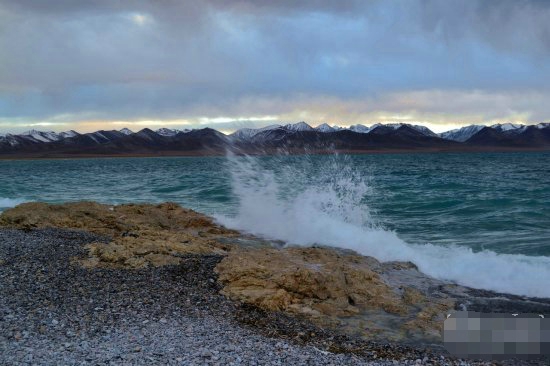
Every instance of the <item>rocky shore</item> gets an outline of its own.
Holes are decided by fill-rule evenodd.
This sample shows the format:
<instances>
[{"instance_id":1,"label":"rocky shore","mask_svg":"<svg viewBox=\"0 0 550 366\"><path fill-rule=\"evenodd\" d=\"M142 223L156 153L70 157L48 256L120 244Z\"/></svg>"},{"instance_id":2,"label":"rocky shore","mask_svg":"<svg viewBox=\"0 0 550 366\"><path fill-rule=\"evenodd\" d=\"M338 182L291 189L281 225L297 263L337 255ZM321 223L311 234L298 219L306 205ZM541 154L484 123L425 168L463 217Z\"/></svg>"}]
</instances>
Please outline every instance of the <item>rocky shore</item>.
<instances>
[{"instance_id":1,"label":"rocky shore","mask_svg":"<svg viewBox=\"0 0 550 366\"><path fill-rule=\"evenodd\" d=\"M493 364L489 362L458 360L448 355L441 345L440 323L447 312L465 307L478 311L522 311L549 313L550 300L525 298L469 289L427 278L410 263L384 263L349 252L328 248L284 248L279 244L243 235L216 225L210 218L174 204L110 206L84 202L64 205L24 204L0 214L0 364L335 364L361 364L382 365L405 364ZM519 364L516 359L503 364ZM530 364L544 364L544 359Z\"/></svg>"}]
</instances>

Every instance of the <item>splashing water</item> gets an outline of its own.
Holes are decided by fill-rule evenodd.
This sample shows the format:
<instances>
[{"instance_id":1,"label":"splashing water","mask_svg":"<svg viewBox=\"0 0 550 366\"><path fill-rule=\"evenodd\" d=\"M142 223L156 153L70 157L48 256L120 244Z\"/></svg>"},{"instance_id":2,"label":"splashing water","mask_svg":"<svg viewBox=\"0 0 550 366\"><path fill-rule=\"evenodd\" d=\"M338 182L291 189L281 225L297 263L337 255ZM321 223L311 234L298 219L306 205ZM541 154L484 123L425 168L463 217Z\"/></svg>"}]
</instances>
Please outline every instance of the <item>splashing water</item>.
<instances>
[{"instance_id":1,"label":"splashing water","mask_svg":"<svg viewBox=\"0 0 550 366\"><path fill-rule=\"evenodd\" d=\"M471 249L457 246L415 245L405 242L395 232L387 230L378 222L365 202L367 198L376 199L375 192L371 189L366 176L353 169L352 161L345 156L334 156L329 164L318 166L313 159L301 156L298 165L285 163L284 159L293 159L293 157L261 158L229 156L228 162L231 173L233 192L239 201L237 215L216 217L225 226L272 239L284 241L290 245L310 246L315 244L351 249L363 255L372 256L382 261L412 261L423 273L439 279L452 281L466 286L522 295L542 297L550 297L550 287L546 284L550 276L550 257L536 257L513 254L500 254L490 251L475 252Z\"/></svg>"},{"instance_id":2,"label":"splashing water","mask_svg":"<svg viewBox=\"0 0 550 366\"><path fill-rule=\"evenodd\" d=\"M14 207L22 203L27 202L27 200L18 198L13 199L0 197L0 212L5 209Z\"/></svg>"}]
</instances>

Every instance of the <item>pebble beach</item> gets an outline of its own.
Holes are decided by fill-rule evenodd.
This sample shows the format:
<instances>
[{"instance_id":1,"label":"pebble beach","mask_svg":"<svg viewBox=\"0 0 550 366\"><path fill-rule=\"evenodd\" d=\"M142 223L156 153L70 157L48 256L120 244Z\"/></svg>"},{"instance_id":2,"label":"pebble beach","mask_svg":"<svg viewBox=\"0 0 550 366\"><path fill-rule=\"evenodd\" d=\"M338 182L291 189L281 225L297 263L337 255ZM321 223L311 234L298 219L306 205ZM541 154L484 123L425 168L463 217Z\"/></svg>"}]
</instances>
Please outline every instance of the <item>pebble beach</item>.
<instances>
[{"instance_id":1,"label":"pebble beach","mask_svg":"<svg viewBox=\"0 0 550 366\"><path fill-rule=\"evenodd\" d=\"M75 264L75 259L86 254L85 244L109 239L80 231L57 229L40 229L26 230L0 229L0 364L13 365L130 365L153 364L188 365L396 365L406 364L441 365L495 364L491 362L470 362L451 358L442 353L390 344L368 343L316 327L304 320L291 317L281 313L267 313L255 308L230 301L219 293L220 288L213 268L222 258L214 255L189 255L180 265L131 270L105 269L87 269Z\"/></svg>"}]
</instances>

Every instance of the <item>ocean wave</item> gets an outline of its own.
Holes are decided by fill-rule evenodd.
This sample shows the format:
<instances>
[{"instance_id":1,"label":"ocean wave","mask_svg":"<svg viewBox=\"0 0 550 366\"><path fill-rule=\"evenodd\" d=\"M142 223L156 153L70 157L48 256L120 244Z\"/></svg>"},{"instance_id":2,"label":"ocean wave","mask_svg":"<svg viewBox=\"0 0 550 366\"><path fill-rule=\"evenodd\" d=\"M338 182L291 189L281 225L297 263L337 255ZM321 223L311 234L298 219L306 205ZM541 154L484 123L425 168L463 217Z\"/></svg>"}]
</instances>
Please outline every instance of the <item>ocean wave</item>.
<instances>
[{"instance_id":1,"label":"ocean wave","mask_svg":"<svg viewBox=\"0 0 550 366\"><path fill-rule=\"evenodd\" d=\"M229 162L232 175L233 191L239 201L238 213L234 216L217 216L218 221L228 227L299 246L324 245L351 249L363 255L372 256L382 261L412 261L424 273L433 277L458 283L466 286L520 295L540 297L550 297L550 288L546 285L550 274L550 257L536 257L512 254L501 254L490 251L475 252L470 248L454 246L416 245L405 242L395 232L384 229L364 203L364 197L371 193L365 179L342 157L336 158L333 164L314 169L310 167L294 168L281 168L282 164L273 164L267 167L258 158L244 157L229 157Z\"/></svg>"},{"instance_id":2,"label":"ocean wave","mask_svg":"<svg viewBox=\"0 0 550 366\"><path fill-rule=\"evenodd\" d=\"M8 198L0 197L0 210L17 206L18 205L25 202L28 202L28 200L20 198L16 198L12 199L13 198Z\"/></svg>"}]
</instances>

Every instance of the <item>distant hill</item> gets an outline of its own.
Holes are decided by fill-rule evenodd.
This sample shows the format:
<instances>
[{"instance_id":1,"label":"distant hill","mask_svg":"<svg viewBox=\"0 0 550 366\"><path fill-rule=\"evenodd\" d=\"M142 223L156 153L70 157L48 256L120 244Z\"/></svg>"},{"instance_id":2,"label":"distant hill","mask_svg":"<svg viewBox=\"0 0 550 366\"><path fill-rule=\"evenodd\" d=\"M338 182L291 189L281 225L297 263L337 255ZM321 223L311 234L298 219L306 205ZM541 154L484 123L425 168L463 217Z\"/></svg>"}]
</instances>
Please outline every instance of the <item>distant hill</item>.
<instances>
[{"instance_id":1,"label":"distant hill","mask_svg":"<svg viewBox=\"0 0 550 366\"><path fill-rule=\"evenodd\" d=\"M126 128L119 131L114 130L80 134L72 130L60 133L33 130L20 134L10 134L0 135L0 157L61 157L135 155L220 155L229 150L238 153L267 153L285 150L290 152L311 151L315 152L338 151L366 152L373 151L478 151L495 150L550 149L550 123L541 123L528 126L508 123L489 126L473 125L437 134L424 126L407 124L376 124L372 126L354 125L346 128L324 124L314 128L303 121L295 124L273 125L257 129L244 128L228 135L210 128L190 130L181 130L162 128L155 131L147 128L134 132Z\"/></svg>"}]
</instances>

